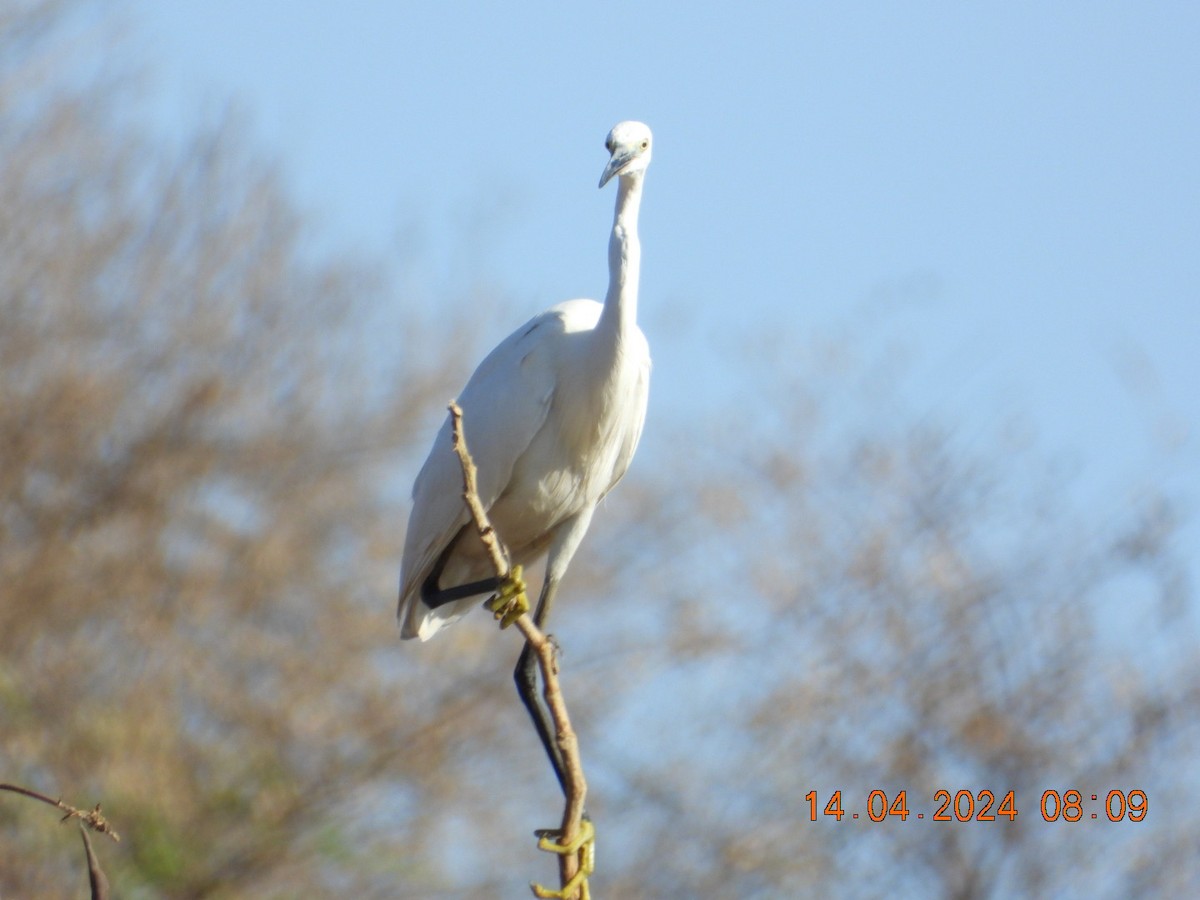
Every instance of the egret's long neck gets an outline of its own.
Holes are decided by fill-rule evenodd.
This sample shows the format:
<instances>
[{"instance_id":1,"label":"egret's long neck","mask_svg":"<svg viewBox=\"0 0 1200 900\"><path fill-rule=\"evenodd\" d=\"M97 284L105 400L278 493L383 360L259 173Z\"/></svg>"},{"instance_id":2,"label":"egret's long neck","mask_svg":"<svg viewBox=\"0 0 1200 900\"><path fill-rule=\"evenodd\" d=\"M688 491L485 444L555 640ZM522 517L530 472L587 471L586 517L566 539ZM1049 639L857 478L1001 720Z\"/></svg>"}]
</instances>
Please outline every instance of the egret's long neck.
<instances>
[{"instance_id":1,"label":"egret's long neck","mask_svg":"<svg viewBox=\"0 0 1200 900\"><path fill-rule=\"evenodd\" d=\"M600 326L620 335L634 328L636 324L640 262L640 246L637 229L642 190L643 176L641 172L619 177L613 229L609 244L609 284Z\"/></svg>"}]
</instances>

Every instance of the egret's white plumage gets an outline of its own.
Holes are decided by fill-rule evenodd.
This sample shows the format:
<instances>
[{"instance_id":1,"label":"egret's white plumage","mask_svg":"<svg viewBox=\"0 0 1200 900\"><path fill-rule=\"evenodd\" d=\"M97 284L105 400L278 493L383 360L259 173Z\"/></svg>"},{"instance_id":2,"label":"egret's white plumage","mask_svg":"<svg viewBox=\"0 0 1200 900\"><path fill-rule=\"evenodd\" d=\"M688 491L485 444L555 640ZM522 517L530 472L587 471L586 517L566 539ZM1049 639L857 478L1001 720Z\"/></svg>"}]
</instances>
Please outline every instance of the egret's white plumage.
<instances>
[{"instance_id":1,"label":"egret's white plumage","mask_svg":"<svg viewBox=\"0 0 1200 900\"><path fill-rule=\"evenodd\" d=\"M649 346L636 321L640 255L637 224L644 172L651 158L651 133L641 122L622 122L613 128L605 145L612 155L599 184L618 177L618 194L609 251L610 281L605 303L573 299L547 310L518 329L494 349L477 368L459 398L467 445L477 465L479 496L515 564L526 564L549 553L543 600L554 591L587 530L597 503L623 476L638 444L646 412L650 367ZM451 422L447 418L416 481L402 564L398 612L403 637L427 640L478 602L477 596L428 605L430 589L446 589L486 579L495 572L470 522L462 497L462 473L451 443Z\"/></svg>"}]
</instances>

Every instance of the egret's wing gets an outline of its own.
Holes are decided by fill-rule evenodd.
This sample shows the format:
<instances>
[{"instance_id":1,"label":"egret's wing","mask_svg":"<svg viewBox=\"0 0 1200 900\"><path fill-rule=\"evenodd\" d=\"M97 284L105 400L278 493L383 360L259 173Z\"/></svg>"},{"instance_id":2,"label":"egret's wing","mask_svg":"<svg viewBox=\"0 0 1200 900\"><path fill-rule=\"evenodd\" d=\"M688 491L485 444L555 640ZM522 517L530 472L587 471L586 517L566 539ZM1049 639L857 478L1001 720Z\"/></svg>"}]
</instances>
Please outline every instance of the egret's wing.
<instances>
[{"instance_id":1,"label":"egret's wing","mask_svg":"<svg viewBox=\"0 0 1200 900\"><path fill-rule=\"evenodd\" d=\"M542 351L563 329L563 316L558 306L530 320L496 347L477 368L457 401L463 410L463 428L467 446L478 469L478 493L484 507L489 509L508 484L515 464L543 425L555 391L551 354ZM435 565L438 557L469 519L462 497L462 475L459 460L452 447L452 426L448 415L414 484L413 499L402 564L398 616L404 626L404 637L416 636L425 607L419 603L420 587Z\"/></svg>"},{"instance_id":2,"label":"egret's wing","mask_svg":"<svg viewBox=\"0 0 1200 900\"><path fill-rule=\"evenodd\" d=\"M632 346L626 351L638 361L637 371L627 403L630 414L630 427L626 434L626 438L620 449L614 470L614 476L608 490L617 484L626 472L634 456L642 434L647 411L651 368L651 361L648 343L641 329L634 328L630 340Z\"/></svg>"}]
</instances>

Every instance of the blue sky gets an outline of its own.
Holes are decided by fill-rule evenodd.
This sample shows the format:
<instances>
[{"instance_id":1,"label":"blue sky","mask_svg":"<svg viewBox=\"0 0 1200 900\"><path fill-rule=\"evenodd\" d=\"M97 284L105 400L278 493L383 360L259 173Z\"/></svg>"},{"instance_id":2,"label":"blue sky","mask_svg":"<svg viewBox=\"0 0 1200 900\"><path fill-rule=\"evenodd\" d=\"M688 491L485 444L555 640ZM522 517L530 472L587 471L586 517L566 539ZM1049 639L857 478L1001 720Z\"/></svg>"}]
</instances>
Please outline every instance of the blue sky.
<instances>
[{"instance_id":1,"label":"blue sky","mask_svg":"<svg viewBox=\"0 0 1200 900\"><path fill-rule=\"evenodd\" d=\"M443 286L498 282L518 310L493 336L561 298L603 295L612 191L596 191L606 130L620 118L641 118L655 129L656 147L641 220L644 256L641 317L656 360L646 448L653 452L655 416L706 411L750 391L771 372L739 364L739 351L838 333L904 349L911 363L899 390L906 409L985 434L1006 416L1022 417L1050 451L1077 458L1082 488L1105 510L1119 510L1140 482L1159 481L1184 492L1196 513L1200 443L1200 6L1175 2L739 4L564 3L172 2L127 1L130 57L148 68L150 122L169 133L185 130L231 103L241 110L330 245L390 256ZM1200 528L1190 526L1188 544L1200 559Z\"/></svg>"}]
</instances>

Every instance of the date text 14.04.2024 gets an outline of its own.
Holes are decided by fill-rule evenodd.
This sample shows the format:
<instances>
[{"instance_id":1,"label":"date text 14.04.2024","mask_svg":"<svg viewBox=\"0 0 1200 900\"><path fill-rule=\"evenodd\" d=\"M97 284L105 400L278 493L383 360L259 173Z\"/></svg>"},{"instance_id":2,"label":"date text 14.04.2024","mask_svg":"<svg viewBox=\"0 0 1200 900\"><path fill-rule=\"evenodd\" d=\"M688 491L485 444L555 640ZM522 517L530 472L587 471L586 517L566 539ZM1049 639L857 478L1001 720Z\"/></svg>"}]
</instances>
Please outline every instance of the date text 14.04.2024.
<instances>
[{"instance_id":1,"label":"date text 14.04.2024","mask_svg":"<svg viewBox=\"0 0 1200 900\"><path fill-rule=\"evenodd\" d=\"M1014 821L1019 813L1014 789L997 798L991 790L959 790L953 793L947 790L936 790L930 814L909 808L907 792L903 789L890 798L883 790L876 789L869 792L861 812L844 808L841 789L833 791L821 807L817 790L805 794L810 821L817 822L818 815L841 822L845 818L856 820L864 818L876 823L891 819L903 821L928 819L935 822ZM1038 810L1046 822L1095 820L1142 822L1148 813L1147 793L1139 789L1128 790L1112 789L1104 793L1085 793L1073 788L1063 791L1048 789L1042 793Z\"/></svg>"}]
</instances>

